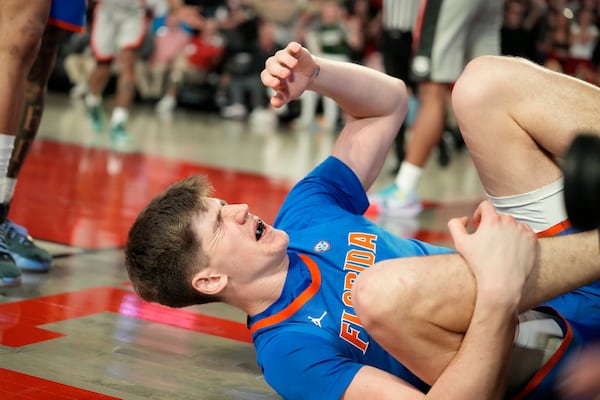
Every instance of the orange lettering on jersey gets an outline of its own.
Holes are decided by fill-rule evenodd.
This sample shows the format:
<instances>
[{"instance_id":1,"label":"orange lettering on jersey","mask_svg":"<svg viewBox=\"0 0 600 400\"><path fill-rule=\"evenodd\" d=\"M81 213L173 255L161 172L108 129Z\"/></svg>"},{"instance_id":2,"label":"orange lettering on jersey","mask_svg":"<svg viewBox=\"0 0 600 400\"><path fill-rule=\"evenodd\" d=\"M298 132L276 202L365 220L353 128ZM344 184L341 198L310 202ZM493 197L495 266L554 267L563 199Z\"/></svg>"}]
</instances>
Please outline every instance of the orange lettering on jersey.
<instances>
[{"instance_id":1,"label":"orange lettering on jersey","mask_svg":"<svg viewBox=\"0 0 600 400\"><path fill-rule=\"evenodd\" d=\"M368 347L369 343L359 338L359 335L361 332L360 328L363 328L357 316L350 314L343 310L341 325L340 330L340 337L359 349L364 353L365 353Z\"/></svg>"},{"instance_id":2,"label":"orange lettering on jersey","mask_svg":"<svg viewBox=\"0 0 600 400\"><path fill-rule=\"evenodd\" d=\"M342 295L342 303L348 307L352 307L352 292L350 291L344 291Z\"/></svg>"},{"instance_id":3,"label":"orange lettering on jersey","mask_svg":"<svg viewBox=\"0 0 600 400\"><path fill-rule=\"evenodd\" d=\"M374 252L376 249L376 242L377 236L372 234L362 233L349 233L349 245L354 245L358 247L367 249Z\"/></svg>"},{"instance_id":4,"label":"orange lettering on jersey","mask_svg":"<svg viewBox=\"0 0 600 400\"><path fill-rule=\"evenodd\" d=\"M374 262L375 258L374 253L367 251L353 249L349 250L346 256L346 262L359 264L368 267L372 266Z\"/></svg>"},{"instance_id":5,"label":"orange lettering on jersey","mask_svg":"<svg viewBox=\"0 0 600 400\"><path fill-rule=\"evenodd\" d=\"M358 276L358 274L354 272L349 272L345 275L344 290L351 290L355 280Z\"/></svg>"},{"instance_id":6,"label":"orange lettering on jersey","mask_svg":"<svg viewBox=\"0 0 600 400\"><path fill-rule=\"evenodd\" d=\"M344 270L348 270L357 272L358 273L359 273L366 269L367 267L355 265L356 264L345 263L344 268Z\"/></svg>"}]
</instances>

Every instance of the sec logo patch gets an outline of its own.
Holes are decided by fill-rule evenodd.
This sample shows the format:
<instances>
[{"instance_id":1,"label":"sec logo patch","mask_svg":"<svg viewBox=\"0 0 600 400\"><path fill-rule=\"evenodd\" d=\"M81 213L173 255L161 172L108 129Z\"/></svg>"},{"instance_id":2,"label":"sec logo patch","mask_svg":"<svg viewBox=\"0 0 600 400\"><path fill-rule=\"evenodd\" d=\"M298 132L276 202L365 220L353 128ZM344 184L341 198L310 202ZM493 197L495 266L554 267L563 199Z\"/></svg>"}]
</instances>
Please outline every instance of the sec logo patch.
<instances>
[{"instance_id":1,"label":"sec logo patch","mask_svg":"<svg viewBox=\"0 0 600 400\"><path fill-rule=\"evenodd\" d=\"M314 246L314 250L317 252L325 252L329 250L330 249L330 245L329 242L322 240L321 240Z\"/></svg>"}]
</instances>

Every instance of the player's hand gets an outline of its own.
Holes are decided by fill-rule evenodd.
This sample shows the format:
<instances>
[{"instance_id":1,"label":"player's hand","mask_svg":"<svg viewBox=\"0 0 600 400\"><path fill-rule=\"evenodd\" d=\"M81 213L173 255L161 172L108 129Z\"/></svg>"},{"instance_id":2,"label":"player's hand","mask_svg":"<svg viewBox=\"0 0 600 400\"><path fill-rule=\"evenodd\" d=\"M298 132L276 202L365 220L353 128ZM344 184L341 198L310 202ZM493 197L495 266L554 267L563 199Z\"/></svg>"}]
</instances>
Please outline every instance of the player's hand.
<instances>
[{"instance_id":1,"label":"player's hand","mask_svg":"<svg viewBox=\"0 0 600 400\"><path fill-rule=\"evenodd\" d=\"M277 108L282 106L297 98L306 90L317 70L317 64L313 57L306 49L296 42L292 42L287 45L285 49L280 50L274 55L268 58L265 64L265 68L261 73L261 80L265 86L274 90L275 92L270 101L272 106Z\"/></svg>"},{"instance_id":2,"label":"player's hand","mask_svg":"<svg viewBox=\"0 0 600 400\"><path fill-rule=\"evenodd\" d=\"M498 214L489 201L482 201L474 213L473 218L474 222L479 224L473 234L467 231L468 219L464 217L450 220L448 226L457 251L465 258L477 280L478 296L484 295L495 301L511 304L516 304L520 301L522 290L535 263L538 253L537 237L529 226L518 222L511 216Z\"/></svg>"}]
</instances>

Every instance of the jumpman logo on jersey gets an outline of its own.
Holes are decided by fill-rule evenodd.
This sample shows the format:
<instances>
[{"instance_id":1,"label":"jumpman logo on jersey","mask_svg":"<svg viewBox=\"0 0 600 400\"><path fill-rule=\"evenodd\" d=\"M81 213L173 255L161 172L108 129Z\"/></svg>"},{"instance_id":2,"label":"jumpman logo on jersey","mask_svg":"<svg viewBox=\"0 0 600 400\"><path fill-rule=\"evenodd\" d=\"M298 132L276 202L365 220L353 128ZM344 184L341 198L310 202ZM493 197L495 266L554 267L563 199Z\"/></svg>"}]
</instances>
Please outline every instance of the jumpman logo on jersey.
<instances>
[{"instance_id":1,"label":"jumpman logo on jersey","mask_svg":"<svg viewBox=\"0 0 600 400\"><path fill-rule=\"evenodd\" d=\"M321 324L322 319L327 315L327 311L324 311L322 315L318 318L313 318L315 317L308 316L308 319L320 328L322 327Z\"/></svg>"}]
</instances>

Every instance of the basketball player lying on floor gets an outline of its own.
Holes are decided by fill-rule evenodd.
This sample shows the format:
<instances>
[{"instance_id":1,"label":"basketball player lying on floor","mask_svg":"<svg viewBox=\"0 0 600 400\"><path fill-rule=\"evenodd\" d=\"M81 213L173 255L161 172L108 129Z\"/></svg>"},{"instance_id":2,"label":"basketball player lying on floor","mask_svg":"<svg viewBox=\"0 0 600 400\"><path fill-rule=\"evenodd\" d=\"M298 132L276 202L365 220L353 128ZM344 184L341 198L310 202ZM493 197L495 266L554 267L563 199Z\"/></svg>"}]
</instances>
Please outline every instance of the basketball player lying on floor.
<instances>
[{"instance_id":1,"label":"basketball player lying on floor","mask_svg":"<svg viewBox=\"0 0 600 400\"><path fill-rule=\"evenodd\" d=\"M569 226L562 205L561 171L548 153L561 155L579 129L600 126L600 112L581 104L599 104L600 90L517 59L485 57L472 62L454 88L453 102L460 126L491 201L499 211L516 216L498 215L489 202L482 202L474 216L481 224L473 234L466 233L466 218L453 219L448 224L458 252L390 234L362 216L368 205L366 192L379 173L407 109L407 91L402 81L356 64L335 62L315 57L295 42L268 59L261 81L276 92L270 103L277 108L300 96L304 90L314 90L337 101L348 117L331 155L291 189L272 227L249 212L248 206L210 197L210 187L204 178L194 177L178 182L152 200L132 226L125 251L127 270L137 293L146 300L176 307L221 301L247 312L258 363L269 385L286 399L414 399L427 398L492 399L521 391L531 397L548 395L552 390L551 376L544 380L541 371L554 370L564 354L600 332L600 283L582 286L600 279L597 232L587 232L535 240L535 234L551 234ZM515 366L506 377L511 353ZM540 336L547 346L536 348ZM543 304L536 312L528 309Z\"/></svg>"}]
</instances>

